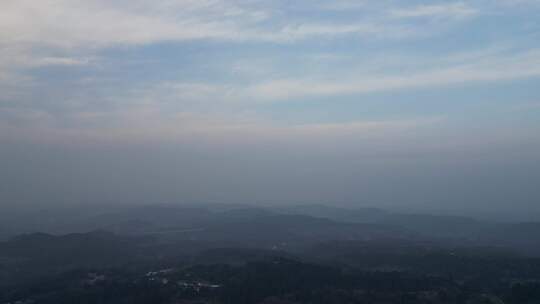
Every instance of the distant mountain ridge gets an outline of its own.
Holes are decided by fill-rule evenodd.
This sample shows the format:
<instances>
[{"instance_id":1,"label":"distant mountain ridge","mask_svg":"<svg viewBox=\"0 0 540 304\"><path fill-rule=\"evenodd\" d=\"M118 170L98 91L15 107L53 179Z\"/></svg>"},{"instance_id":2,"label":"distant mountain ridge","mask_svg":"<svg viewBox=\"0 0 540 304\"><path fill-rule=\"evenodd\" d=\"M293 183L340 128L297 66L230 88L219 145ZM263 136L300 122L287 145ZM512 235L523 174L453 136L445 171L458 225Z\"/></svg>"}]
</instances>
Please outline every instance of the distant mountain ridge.
<instances>
[{"instance_id":1,"label":"distant mountain ridge","mask_svg":"<svg viewBox=\"0 0 540 304\"><path fill-rule=\"evenodd\" d=\"M508 246L526 254L535 255L540 254L540 246L535 240L540 238L540 223L501 223L478 220L467 217L441 215L396 213L376 208L345 208L323 205L271 206L261 207L245 205L212 205L179 205L133 206L117 207L109 212L63 217L50 212L39 213L43 216L33 220L37 221L36 227L52 227L38 231L57 234L102 230L114 232L120 235L158 235L162 239L177 239L206 242L230 242L237 245L244 245L251 242L253 246L279 246L274 243L299 243L307 241L316 241L356 239L369 239L386 237L410 239L444 239L451 241L483 245Z\"/></svg>"}]
</instances>

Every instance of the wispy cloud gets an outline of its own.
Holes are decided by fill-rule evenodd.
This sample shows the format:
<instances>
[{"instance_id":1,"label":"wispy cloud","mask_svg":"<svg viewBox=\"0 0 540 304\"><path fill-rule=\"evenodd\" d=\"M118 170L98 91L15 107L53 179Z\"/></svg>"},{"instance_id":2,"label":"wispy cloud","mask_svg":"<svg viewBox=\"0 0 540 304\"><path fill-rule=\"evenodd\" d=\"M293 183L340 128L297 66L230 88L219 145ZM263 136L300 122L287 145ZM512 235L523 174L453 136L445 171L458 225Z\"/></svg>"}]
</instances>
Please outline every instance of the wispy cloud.
<instances>
[{"instance_id":1,"label":"wispy cloud","mask_svg":"<svg viewBox=\"0 0 540 304\"><path fill-rule=\"evenodd\" d=\"M419 89L500 81L540 76L540 50L533 43L507 50L492 48L474 51L458 46L457 51L423 52L433 46L425 41L426 33L441 33L447 24L460 23L462 18L480 15L487 2L439 2L435 4L410 6L401 2L342 1L329 3L304 1L299 4L317 12L313 18L296 11L287 11L287 7L258 1L196 0L169 0L156 3L140 0L131 1L81 0L10 0L0 3L0 110L8 111L29 108L28 112L14 112L3 117L18 117L29 123L31 117L48 124L53 120L63 119L88 127L92 121L165 121L169 123L147 123L148 129L169 134L168 130L189 129L199 120L223 129L256 128L248 123L210 123L222 120L219 115L206 121L209 112L229 113L245 110L265 102L308 101L321 97L351 95L409 89ZM166 75L152 78L140 73L131 78L129 67L106 67L108 75L99 75L89 69L77 76L80 84L86 79L101 79L95 84L81 84L81 88L47 87L48 81L35 80L42 87L27 90L25 84L33 75L31 69L49 67L88 67L108 54L102 50L122 46L118 52L165 42L197 44L202 41L213 41L202 48L212 48L208 62L175 64L170 56L171 66L161 66ZM350 125L299 126L293 130L346 130ZM137 53L140 67L146 67L141 62L159 56L155 50ZM433 18L443 22L433 22L429 28L416 18ZM178 120L194 122L179 125L171 116L188 113ZM218 59L217 51L226 53L232 45L232 55ZM260 66L251 63L252 59L266 62ZM272 57L283 61L273 66ZM411 44L396 40L411 38ZM417 55L410 59L411 47ZM159 51L171 46L160 44ZM53 91L49 97L41 91ZM115 127L105 123L99 123L104 127ZM30 91L32 96L19 97ZM108 83L106 77L117 78ZM251 74L243 77L236 74Z\"/></svg>"},{"instance_id":2,"label":"wispy cloud","mask_svg":"<svg viewBox=\"0 0 540 304\"><path fill-rule=\"evenodd\" d=\"M419 6L409 8L391 9L402 5L377 4L367 1L342 1L329 4L302 2L298 5L320 10L322 16L325 4L338 11L353 7L365 9L371 13L359 15L355 18L340 21L336 18L320 18L313 20L301 15L289 14L285 8L255 1L199 0L171 0L154 3L146 1L64 0L44 0L40 1L24 0L10 0L0 4L0 64L3 79L14 78L18 68L38 67L51 65L76 66L91 64L101 49L123 46L135 47L164 42L179 42L207 40L240 43L259 43L290 44L321 39L331 40L349 38L358 40L405 39L412 37L425 36L427 32L436 33L438 28L426 28L397 20L396 17L443 16L462 16L474 14L475 10L464 3Z\"/></svg>"},{"instance_id":3,"label":"wispy cloud","mask_svg":"<svg viewBox=\"0 0 540 304\"><path fill-rule=\"evenodd\" d=\"M93 60L90 58L63 57L62 57L44 57L33 60L31 63L32 66L82 66L90 64Z\"/></svg>"},{"instance_id":4,"label":"wispy cloud","mask_svg":"<svg viewBox=\"0 0 540 304\"><path fill-rule=\"evenodd\" d=\"M247 89L250 95L262 100L286 100L298 98L330 96L376 92L400 89L443 86L461 84L468 84L476 82L489 82L536 76L540 76L540 49L511 55L502 55L484 58L477 58L468 62L436 69L405 74L401 75L397 74L370 75L358 76L353 79L346 77L340 77L340 81L310 78L300 79L279 79L257 84ZM333 79L337 78L334 74Z\"/></svg>"},{"instance_id":5,"label":"wispy cloud","mask_svg":"<svg viewBox=\"0 0 540 304\"><path fill-rule=\"evenodd\" d=\"M185 111L166 113L157 105L140 105L114 111L78 112L69 114L61 120L45 111L29 109L0 109L0 140L17 140L37 142L56 142L76 144L83 143L117 143L172 142L196 140L200 141L222 139L263 140L311 140L331 139L337 136L352 136L355 141L372 138L381 138L438 124L444 121L444 117L421 117L405 119L371 120L359 120L340 122L334 122L281 124L249 112L228 113L202 113Z\"/></svg>"},{"instance_id":6,"label":"wispy cloud","mask_svg":"<svg viewBox=\"0 0 540 304\"><path fill-rule=\"evenodd\" d=\"M74 48L82 47L95 48L126 44L143 44L164 41L202 39L242 40L257 37L257 30L252 30L253 26L267 17L265 11L240 7L229 1L211 0L194 1L188 0L175 0L152 3L144 1L135 1L131 2L94 0L90 1L70 0L50 0L37 1L19 0L0 4L0 43L25 46L37 45L51 47Z\"/></svg>"},{"instance_id":7,"label":"wispy cloud","mask_svg":"<svg viewBox=\"0 0 540 304\"><path fill-rule=\"evenodd\" d=\"M400 18L432 17L439 18L459 18L468 17L477 14L478 12L476 9L463 2L458 2L454 3L448 3L429 5L423 5L407 8L403 8L391 10L390 13L393 17Z\"/></svg>"},{"instance_id":8,"label":"wispy cloud","mask_svg":"<svg viewBox=\"0 0 540 304\"><path fill-rule=\"evenodd\" d=\"M41 1L19 0L0 4L0 44L27 46L37 45L50 47L73 48L95 48L126 44L135 45L166 41L179 41L205 39L232 41L286 42L313 37L353 34L380 34L380 36L394 37L403 25L392 25L385 21L372 18L337 24L333 22L309 22L293 16L284 19L276 17L274 9L251 6L247 4L239 5L232 1L216 0L195 1L187 0L178 0L153 3L143 1L123 2L96 0L91 1L71 0L45 0ZM462 3L452 5L426 6L394 11L395 16L407 16L472 14L473 10Z\"/></svg>"},{"instance_id":9,"label":"wispy cloud","mask_svg":"<svg viewBox=\"0 0 540 304\"><path fill-rule=\"evenodd\" d=\"M333 10L337 11L350 10L363 9L369 6L369 1L362 0L352 1L343 0L339 1L335 0L337 1L323 1L325 2L320 5L320 8L328 10Z\"/></svg>"}]
</instances>

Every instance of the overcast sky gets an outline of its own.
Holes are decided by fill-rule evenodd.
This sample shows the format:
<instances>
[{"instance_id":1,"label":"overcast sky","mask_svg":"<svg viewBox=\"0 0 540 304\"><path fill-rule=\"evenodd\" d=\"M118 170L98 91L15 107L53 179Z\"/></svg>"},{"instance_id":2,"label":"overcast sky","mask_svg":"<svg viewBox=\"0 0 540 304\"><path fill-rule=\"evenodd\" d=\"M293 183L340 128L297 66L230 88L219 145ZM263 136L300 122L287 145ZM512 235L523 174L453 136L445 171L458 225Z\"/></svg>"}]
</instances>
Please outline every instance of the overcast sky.
<instances>
[{"instance_id":1,"label":"overcast sky","mask_svg":"<svg viewBox=\"0 0 540 304\"><path fill-rule=\"evenodd\" d=\"M0 0L0 199L3 204L104 203L240 202L245 203L319 203L508 216L540 220L540 0L407 1L375 0L340 1L180 0Z\"/></svg>"}]
</instances>

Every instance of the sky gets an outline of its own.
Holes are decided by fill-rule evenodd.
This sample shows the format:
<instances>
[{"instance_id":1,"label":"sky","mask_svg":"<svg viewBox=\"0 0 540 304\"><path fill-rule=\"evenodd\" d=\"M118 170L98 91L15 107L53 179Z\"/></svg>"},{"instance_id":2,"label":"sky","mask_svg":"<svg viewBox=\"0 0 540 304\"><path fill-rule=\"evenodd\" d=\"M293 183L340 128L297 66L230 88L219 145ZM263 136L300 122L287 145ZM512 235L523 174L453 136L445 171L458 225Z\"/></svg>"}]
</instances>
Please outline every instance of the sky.
<instances>
[{"instance_id":1,"label":"sky","mask_svg":"<svg viewBox=\"0 0 540 304\"><path fill-rule=\"evenodd\" d=\"M0 0L0 204L8 206L54 204L224 202L263 204L323 203L344 206L370 206L411 211L427 211L540 220L540 0L407 1L379 0L296 1L224 0Z\"/></svg>"}]
</instances>

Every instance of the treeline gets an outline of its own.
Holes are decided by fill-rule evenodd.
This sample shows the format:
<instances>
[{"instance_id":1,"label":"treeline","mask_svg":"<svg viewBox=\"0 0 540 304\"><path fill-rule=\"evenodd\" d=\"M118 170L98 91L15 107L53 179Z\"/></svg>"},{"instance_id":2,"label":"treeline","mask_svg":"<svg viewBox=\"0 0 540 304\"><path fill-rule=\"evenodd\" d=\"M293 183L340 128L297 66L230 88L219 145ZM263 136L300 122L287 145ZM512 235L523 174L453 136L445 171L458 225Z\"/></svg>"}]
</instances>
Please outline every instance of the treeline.
<instances>
[{"instance_id":1,"label":"treeline","mask_svg":"<svg viewBox=\"0 0 540 304\"><path fill-rule=\"evenodd\" d=\"M503 278L488 278L487 274L479 274L468 279L456 279L439 275L424 275L398 271L389 272L375 271L362 271L354 268L330 266L303 262L282 258L273 258L262 261L249 262L241 266L219 264L182 267L164 271L144 273L138 270L117 268L94 274L91 270L73 271L39 283L22 287L0 294L0 303L37 303L50 304L79 303L84 304L151 303L155 304L192 303L251 304L294 303L330 304L363 303L463 303L508 303L513 304L540 303L540 283L536 281L514 281Z\"/></svg>"}]
</instances>

